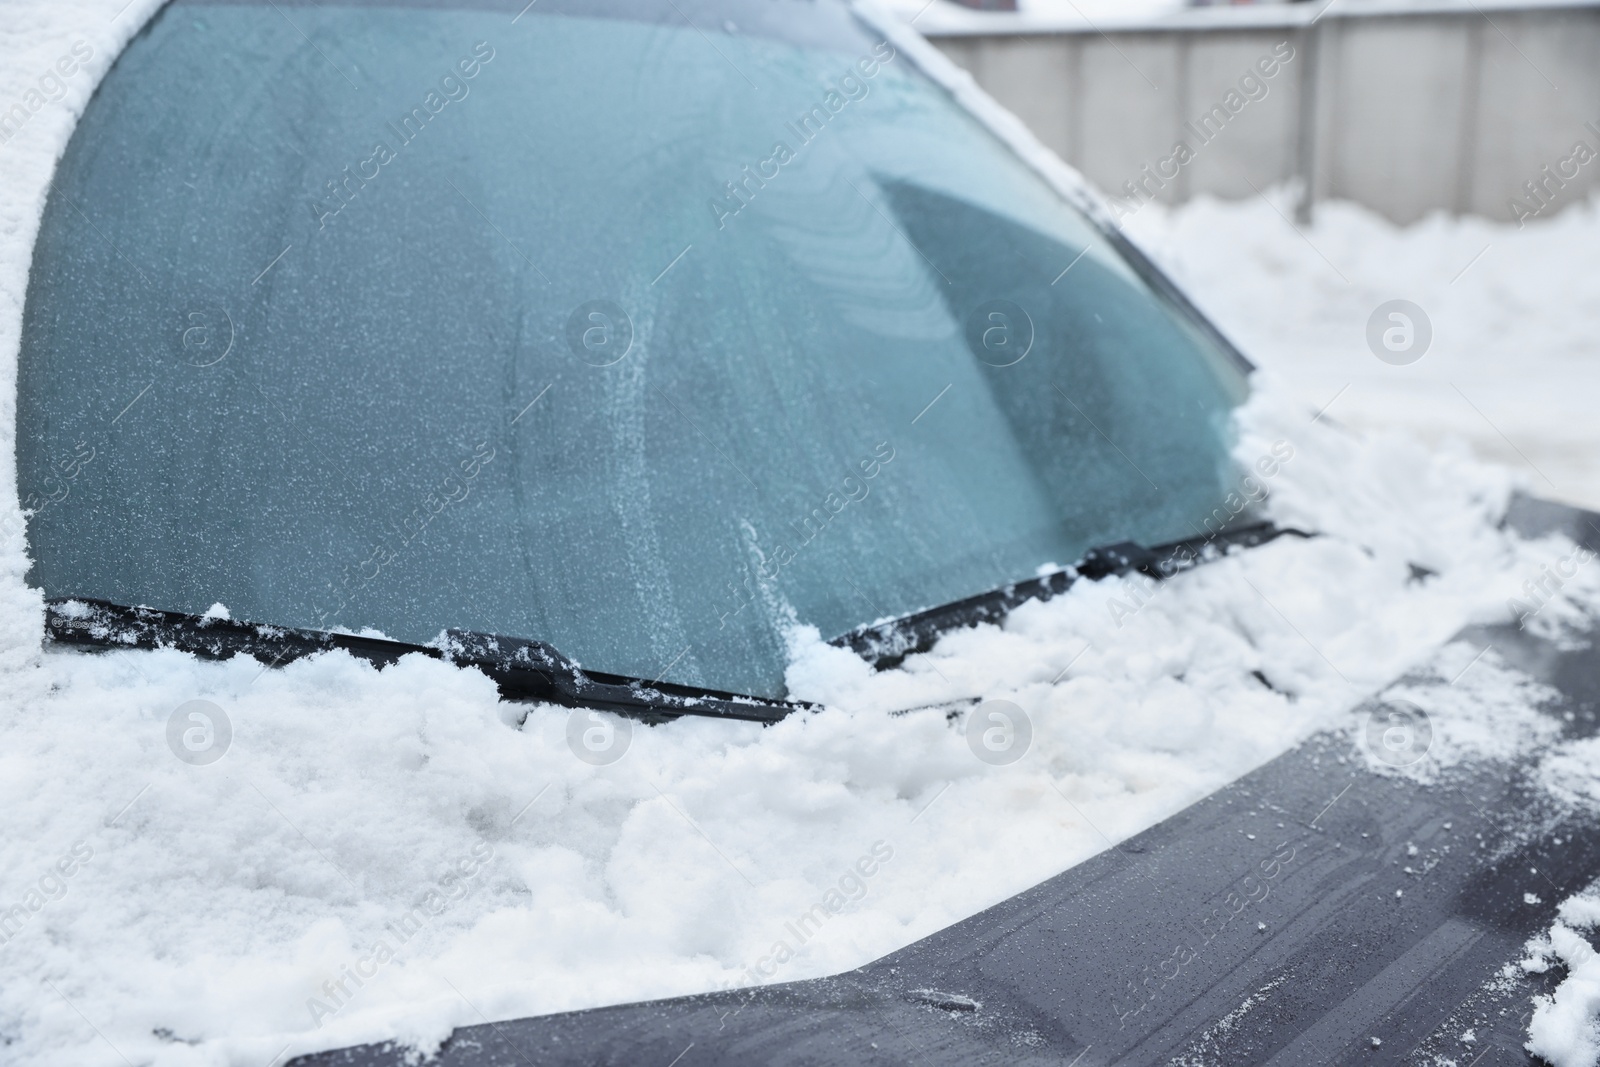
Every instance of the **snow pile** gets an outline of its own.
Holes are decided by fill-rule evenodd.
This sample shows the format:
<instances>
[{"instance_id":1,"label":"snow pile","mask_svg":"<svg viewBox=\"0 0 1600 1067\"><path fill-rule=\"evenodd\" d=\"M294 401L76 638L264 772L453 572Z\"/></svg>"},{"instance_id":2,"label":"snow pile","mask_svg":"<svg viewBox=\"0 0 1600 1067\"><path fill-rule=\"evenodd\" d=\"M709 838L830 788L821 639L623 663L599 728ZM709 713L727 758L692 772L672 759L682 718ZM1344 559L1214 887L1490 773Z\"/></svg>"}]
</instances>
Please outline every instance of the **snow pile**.
<instances>
[{"instance_id":1,"label":"snow pile","mask_svg":"<svg viewBox=\"0 0 1600 1067\"><path fill-rule=\"evenodd\" d=\"M957 632L900 670L878 673L812 634L796 634L791 689L830 708L768 728L703 720L633 730L623 758L599 767L577 755L567 711L536 707L521 728L485 678L417 657L380 672L339 653L265 672L253 662L202 663L177 654L12 651L23 664L0 676L0 816L5 902L25 908L0 949L0 1022L11 1062L226 1064L393 1036L430 1047L459 1024L742 984L803 978L858 965L996 902L1163 818L1329 723L1401 673L1425 670L1461 623L1495 617L1553 546L1515 541L1488 523L1505 502L1506 478L1457 458L1432 465L1394 441L1363 444L1262 399L1251 406L1244 450L1296 433L1295 454L1274 480L1286 519L1335 531L1317 540L1280 539L1149 588L1136 578L1087 583L1047 604L1025 604L1004 625ZM1028 718L1032 744L1011 765L986 762L944 710L891 711L979 698L1011 700ZM193 764L172 741L171 719L194 701L209 701L231 725L232 747L212 765ZM1511 706L1519 684L1485 655L1457 685ZM1450 649L1433 670L1458 673L1466 650ZM1407 564L1419 559L1439 574L1416 583ZM1360 524L1368 507L1392 521Z\"/></svg>"},{"instance_id":2,"label":"snow pile","mask_svg":"<svg viewBox=\"0 0 1600 1067\"><path fill-rule=\"evenodd\" d=\"M1555 538L1529 543L1497 529L1514 481L1458 447L1431 448L1388 429L1346 435L1265 379L1242 417L1240 460L1290 453L1270 482L1277 519L1327 536L1280 539L1151 586L1136 577L1083 584L1051 602L1023 605L1004 624L957 632L897 670L878 673L804 629L794 634L790 691L828 707L769 728L698 719L650 729L558 709L507 707L482 675L417 657L381 671L338 653L268 671L250 660L208 664L171 652L92 655L42 650L38 595L26 588L12 465L0 465L0 634L0 1037L9 1064L269 1065L301 1052L394 1037L432 1049L455 1025L832 972L866 962L1005 898L1156 822L1327 725L1356 724L1350 710L1399 676L1438 677L1515 717L1541 696L1492 657L1443 646L1464 624L1508 618L1508 602L1574 548ZM14 434L15 363L26 268L51 165L90 86L82 77L0 150L0 439ZM152 4L53 0L14 13L0 34L0 100L20 95L77 39L91 45L95 78ZM1281 264L1300 257L1301 239L1266 211L1238 211L1225 241L1177 214L1162 250L1191 273L1204 246L1239 297L1219 310L1232 330L1271 306ZM966 728L977 700L1007 700L1019 710L1017 759L997 760ZM1417 688L1458 748L1491 751L1465 717L1475 701ZM1539 616L1561 626L1586 610L1593 587L1576 578L1545 597ZM610 730L627 748L607 764L574 739ZM1294 340L1268 333L1252 354L1285 362ZM1334 245L1341 216L1332 211L1313 239ZM1298 306L1330 299L1318 283ZM1551 285L1571 272L1547 262ZM1550 230L1588 225L1565 215Z\"/></svg>"},{"instance_id":3,"label":"snow pile","mask_svg":"<svg viewBox=\"0 0 1600 1067\"><path fill-rule=\"evenodd\" d=\"M1294 212L1288 196L1274 195L1275 202L1196 200L1176 212L1150 203L1125 222L1127 231L1156 255L1195 300L1258 363L1276 372L1300 403L1353 430L1405 427L1431 447L1455 438L1468 442L1475 454L1524 472L1532 492L1600 510L1600 423L1593 418L1594 398L1600 394L1600 361L1596 361L1594 307L1600 304L1600 272L1591 268L1600 239L1600 200L1581 201L1551 218L1518 227L1473 217L1450 219L1440 215L1402 229L1358 206L1342 202L1318 205L1316 225L1300 236L1283 221ZM1413 301L1431 321L1432 342L1419 361L1396 367L1375 359L1366 342L1367 323L1380 304L1397 298Z\"/></svg>"},{"instance_id":4,"label":"snow pile","mask_svg":"<svg viewBox=\"0 0 1600 1067\"><path fill-rule=\"evenodd\" d=\"M1591 888L1564 901L1558 908L1558 917L1547 933L1529 942L1522 968L1531 973L1544 973L1557 966L1566 967L1567 974L1552 995L1534 997L1534 1011L1529 1024L1527 1050L1559 1067L1593 1067L1600 1062L1600 956L1583 932L1600 925L1600 896Z\"/></svg>"}]
</instances>

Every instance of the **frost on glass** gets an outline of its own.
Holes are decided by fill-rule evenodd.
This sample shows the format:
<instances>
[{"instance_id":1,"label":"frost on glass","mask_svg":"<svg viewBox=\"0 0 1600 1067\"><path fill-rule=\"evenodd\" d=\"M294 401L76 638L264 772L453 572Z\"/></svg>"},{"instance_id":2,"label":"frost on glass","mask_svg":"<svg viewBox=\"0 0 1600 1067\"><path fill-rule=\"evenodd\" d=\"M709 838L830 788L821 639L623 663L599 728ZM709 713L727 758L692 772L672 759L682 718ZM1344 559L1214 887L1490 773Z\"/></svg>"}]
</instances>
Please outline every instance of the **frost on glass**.
<instances>
[{"instance_id":1,"label":"frost on glass","mask_svg":"<svg viewBox=\"0 0 1600 1067\"><path fill-rule=\"evenodd\" d=\"M26 313L19 416L19 474L31 506L32 581L51 594L202 613L219 601L238 619L307 627L368 628L417 642L454 627L541 638L592 669L781 696L786 626L811 623L828 635L1023 579L1096 543L1191 538L1227 492L1227 417L1243 386L1227 356L1021 163L836 3L695 3L693 30L659 4L614 2L592 18L542 3L513 26L511 8L177 2L117 62L69 146L42 226Z\"/></svg>"}]
</instances>

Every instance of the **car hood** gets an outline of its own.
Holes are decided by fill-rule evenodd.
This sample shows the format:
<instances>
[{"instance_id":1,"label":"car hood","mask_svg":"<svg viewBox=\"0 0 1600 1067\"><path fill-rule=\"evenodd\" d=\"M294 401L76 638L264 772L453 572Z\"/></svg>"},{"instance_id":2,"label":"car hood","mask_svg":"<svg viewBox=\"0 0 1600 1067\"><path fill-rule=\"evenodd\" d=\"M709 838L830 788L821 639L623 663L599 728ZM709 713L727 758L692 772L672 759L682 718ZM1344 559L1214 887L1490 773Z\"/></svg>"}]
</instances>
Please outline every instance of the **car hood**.
<instances>
[{"instance_id":1,"label":"car hood","mask_svg":"<svg viewBox=\"0 0 1600 1067\"><path fill-rule=\"evenodd\" d=\"M1496 653L1535 682L1516 714L1503 714L1496 729L1521 733L1521 744L1443 762L1426 758L1434 740L1427 713L1401 694L1439 701L1439 672L1425 665L1378 695L1351 729L1322 732L1158 825L995 907L857 970L833 977L463 1028L442 1047L439 1062L450 1065L677 1063L692 1053L694 1064L975 1063L1141 1064L1176 1063L1281 1064L1384 1063L1493 1050L1520 1062L1535 995L1548 994L1562 975L1518 967L1528 944L1556 921L1559 905L1600 876L1600 809L1558 781L1600 730L1600 652L1588 638L1541 636L1516 623L1469 627L1457 639ZM1563 532L1589 553L1600 549L1599 515L1519 497L1506 521L1528 537ZM406 1050L378 1044L302 1058L300 1066L401 1064Z\"/></svg>"}]
</instances>

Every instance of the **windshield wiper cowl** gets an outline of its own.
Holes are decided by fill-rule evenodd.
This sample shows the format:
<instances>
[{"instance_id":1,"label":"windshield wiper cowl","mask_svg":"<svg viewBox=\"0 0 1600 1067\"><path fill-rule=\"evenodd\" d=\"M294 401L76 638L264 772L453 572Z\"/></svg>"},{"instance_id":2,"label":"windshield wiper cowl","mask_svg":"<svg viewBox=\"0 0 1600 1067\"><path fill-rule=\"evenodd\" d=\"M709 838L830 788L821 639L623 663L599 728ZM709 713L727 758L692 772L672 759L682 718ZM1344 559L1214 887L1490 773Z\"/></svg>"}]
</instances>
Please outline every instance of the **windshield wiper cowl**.
<instances>
[{"instance_id":1,"label":"windshield wiper cowl","mask_svg":"<svg viewBox=\"0 0 1600 1067\"><path fill-rule=\"evenodd\" d=\"M493 679L506 699L608 711L654 722L695 715L772 723L798 710L817 710L815 705L757 697L673 683L585 671L545 642L459 630L447 630L438 645L422 645L354 634L272 626L80 599L60 599L46 602L46 636L54 644L102 649L174 649L217 660L247 654L270 667L338 649L381 667L414 653L477 669Z\"/></svg>"}]
</instances>

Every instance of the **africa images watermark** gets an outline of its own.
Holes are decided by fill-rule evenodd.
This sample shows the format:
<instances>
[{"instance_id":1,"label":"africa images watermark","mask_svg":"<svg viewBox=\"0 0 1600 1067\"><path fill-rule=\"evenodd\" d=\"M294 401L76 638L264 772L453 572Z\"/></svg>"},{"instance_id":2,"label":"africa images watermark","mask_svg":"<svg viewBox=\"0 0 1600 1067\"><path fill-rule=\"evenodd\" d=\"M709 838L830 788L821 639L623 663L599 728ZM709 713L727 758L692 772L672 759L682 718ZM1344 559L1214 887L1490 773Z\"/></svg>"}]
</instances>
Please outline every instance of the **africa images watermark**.
<instances>
[{"instance_id":1,"label":"africa images watermark","mask_svg":"<svg viewBox=\"0 0 1600 1067\"><path fill-rule=\"evenodd\" d=\"M869 882L894 855L894 848L886 841L878 840L822 894L816 902L784 925L785 936L775 940L768 953L760 957L735 979L723 981L723 989L760 985L774 977L782 966L795 957L799 949L819 934L830 919L867 895Z\"/></svg>"},{"instance_id":2,"label":"africa images watermark","mask_svg":"<svg viewBox=\"0 0 1600 1067\"><path fill-rule=\"evenodd\" d=\"M1527 221L1538 216L1557 202L1569 182L1577 179L1583 167L1600 157L1600 126L1591 121L1585 123L1585 129L1595 137L1594 146L1586 140L1577 140L1565 156L1557 160L1553 167L1549 164L1542 165L1539 175L1523 183L1522 190L1528 199L1524 200L1514 197L1508 199L1508 209L1520 228L1526 225Z\"/></svg>"},{"instance_id":3,"label":"africa images watermark","mask_svg":"<svg viewBox=\"0 0 1600 1067\"><path fill-rule=\"evenodd\" d=\"M1164 988L1202 958L1211 942L1237 917L1252 905L1259 905L1270 896L1272 884L1298 855L1304 855L1304 846L1285 841L1211 900L1198 911L1189 915L1170 943L1173 947L1155 966L1143 965L1137 976L1126 979L1122 991L1108 995L1110 1009L1119 1021L1119 1028L1125 1028L1129 1020L1147 1010Z\"/></svg>"},{"instance_id":4,"label":"africa images watermark","mask_svg":"<svg viewBox=\"0 0 1600 1067\"><path fill-rule=\"evenodd\" d=\"M1597 553L1580 543L1569 553L1561 557L1552 564L1541 565L1539 578L1523 581L1522 592L1528 599L1508 598L1507 608L1516 619L1519 628L1525 628L1529 620L1539 614L1549 602L1555 598L1565 584L1577 575L1580 568L1592 561Z\"/></svg>"},{"instance_id":5,"label":"africa images watermark","mask_svg":"<svg viewBox=\"0 0 1600 1067\"><path fill-rule=\"evenodd\" d=\"M753 576L747 575L742 584L730 582L728 587L738 606L719 613L719 629L725 628L730 617L735 617L757 598L756 584L774 581L782 569L792 564L798 556L850 503L864 501L871 493L869 484L897 455L890 442L884 441L875 446L871 454L856 463L859 476L853 472L842 479L838 490L830 492L799 521L790 520L790 530L795 534L797 547L792 549L787 541L779 541L775 549L763 555Z\"/></svg>"},{"instance_id":6,"label":"africa images watermark","mask_svg":"<svg viewBox=\"0 0 1600 1067\"><path fill-rule=\"evenodd\" d=\"M893 61L898 53L888 41L875 44L872 54L857 60L852 71L828 86L822 101L785 125L799 149L791 148L787 141L776 141L770 155L752 167L748 164L742 167L738 181L725 182L726 194L709 202L719 230L725 229L729 219L739 214L768 183L779 176L783 168L798 158L799 150L805 148L824 130L831 119L844 111L848 104L865 99L870 91L869 81L879 73L883 65Z\"/></svg>"},{"instance_id":7,"label":"africa images watermark","mask_svg":"<svg viewBox=\"0 0 1600 1067\"><path fill-rule=\"evenodd\" d=\"M486 440L475 446L473 455L458 462L462 475L458 478L454 473L443 475L438 489L428 491L422 504L415 507L383 538L373 542L370 556L357 565L344 565L338 583L328 582L327 589L338 605L328 610L316 604L312 610L320 627L325 628L340 615L363 590L378 577L384 567L396 563L406 548L426 531L435 518L449 507L462 503L470 496L472 485L483 467L495 458L496 450Z\"/></svg>"},{"instance_id":8,"label":"africa images watermark","mask_svg":"<svg viewBox=\"0 0 1600 1067\"><path fill-rule=\"evenodd\" d=\"M1030 717L1023 708L1011 701L1000 699L990 699L980 704L970 712L963 730L969 749L976 758L991 766L1007 766L1021 760L1030 748L1033 734Z\"/></svg>"},{"instance_id":9,"label":"africa images watermark","mask_svg":"<svg viewBox=\"0 0 1600 1067\"><path fill-rule=\"evenodd\" d=\"M18 903L0 913L0 946L7 944L21 932L31 918L48 904L62 899L68 891L68 881L94 856L94 850L87 842L80 840L72 845L69 851L61 856L49 870L30 885Z\"/></svg>"},{"instance_id":10,"label":"africa images watermark","mask_svg":"<svg viewBox=\"0 0 1600 1067\"><path fill-rule=\"evenodd\" d=\"M398 158L398 150L406 147L421 133L428 123L451 103L465 100L471 91L469 83L495 56L495 50L486 42L480 41L473 46L471 55L458 61L454 68L440 78L438 89L430 89L421 102L399 118L398 125L392 121L385 124L395 137L396 148L391 148L386 140L376 140L368 157L357 162L354 173L349 165L343 168L339 179L326 181L327 196L307 197L307 205L321 230L365 189L367 183L378 179L383 168Z\"/></svg>"},{"instance_id":11,"label":"africa images watermark","mask_svg":"<svg viewBox=\"0 0 1600 1067\"><path fill-rule=\"evenodd\" d=\"M425 891L407 912L384 925L388 935L375 940L366 953L353 962L342 965L337 973L323 982L319 990L322 995L309 997L306 1003L313 1026L317 1028L352 1002L361 988L398 955L398 948L406 945L434 920L442 916L467 895L469 887L494 857L494 847L481 838L472 847L469 855L458 860Z\"/></svg>"},{"instance_id":12,"label":"africa images watermark","mask_svg":"<svg viewBox=\"0 0 1600 1067\"><path fill-rule=\"evenodd\" d=\"M78 40L38 78L36 87L26 90L19 101L0 114L0 144L6 144L18 134L26 123L50 101L60 101L67 93L67 79L75 75L95 55L93 47L83 40Z\"/></svg>"},{"instance_id":13,"label":"africa images watermark","mask_svg":"<svg viewBox=\"0 0 1600 1067\"><path fill-rule=\"evenodd\" d=\"M74 447L74 454L57 458L54 468L41 479L42 494L29 492L23 499L22 508L25 513L36 515L50 504L64 502L70 494L71 484L96 456L96 450L85 441L80 441Z\"/></svg>"},{"instance_id":14,"label":"africa images watermark","mask_svg":"<svg viewBox=\"0 0 1600 1067\"><path fill-rule=\"evenodd\" d=\"M64 502L71 493L71 484L95 458L97 451L84 440L74 446L74 454L57 458L54 470L50 470L40 481L40 492L27 492L22 495L21 507L0 519L0 545L7 545L26 530L28 523L53 504Z\"/></svg>"},{"instance_id":15,"label":"africa images watermark","mask_svg":"<svg viewBox=\"0 0 1600 1067\"><path fill-rule=\"evenodd\" d=\"M1272 52L1262 56L1238 78L1237 88L1229 89L1221 99L1195 121L1185 122L1183 128L1194 140L1194 145L1187 139L1177 141L1169 155L1141 168L1141 177L1125 181L1119 194L1108 197L1110 206L1118 221L1136 213L1144 204L1154 200L1166 183L1176 179L1182 169L1197 157L1199 149L1217 138L1232 119L1241 113L1249 103L1264 100L1270 93L1270 81L1296 56L1295 49L1287 40L1276 45Z\"/></svg>"},{"instance_id":16,"label":"africa images watermark","mask_svg":"<svg viewBox=\"0 0 1600 1067\"><path fill-rule=\"evenodd\" d=\"M1296 454L1293 445L1285 439L1274 443L1268 452L1258 458L1247 473L1241 476L1236 489L1226 494L1222 502L1204 521L1207 537L1199 549L1186 544L1156 564L1163 580L1194 565L1213 540L1226 530L1228 524L1251 505L1261 502L1267 495L1265 480L1273 478ZM1133 572L1127 575L1128 601L1116 596L1107 599L1106 607L1117 628L1121 628L1127 620L1142 611L1164 588L1162 582L1148 575Z\"/></svg>"}]
</instances>

